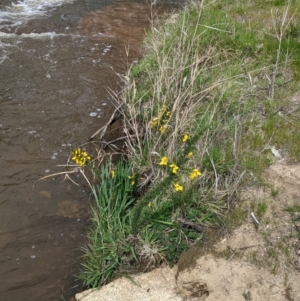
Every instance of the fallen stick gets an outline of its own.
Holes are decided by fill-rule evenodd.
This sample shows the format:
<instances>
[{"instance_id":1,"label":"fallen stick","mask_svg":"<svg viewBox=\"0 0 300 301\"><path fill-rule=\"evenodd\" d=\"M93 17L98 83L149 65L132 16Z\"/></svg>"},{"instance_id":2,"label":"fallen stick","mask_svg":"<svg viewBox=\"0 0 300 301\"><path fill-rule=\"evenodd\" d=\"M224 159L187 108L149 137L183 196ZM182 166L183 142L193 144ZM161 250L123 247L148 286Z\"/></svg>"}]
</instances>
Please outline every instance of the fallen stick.
<instances>
[{"instance_id":1,"label":"fallen stick","mask_svg":"<svg viewBox=\"0 0 300 301\"><path fill-rule=\"evenodd\" d=\"M108 126L115 122L119 119L120 119L122 115L119 111L119 109L123 106L124 102L122 102L114 111L111 117L107 123L99 129L92 135L91 136L88 141L89 141L93 140L96 136L100 134L100 135L99 139L101 140L104 136L107 130Z\"/></svg>"},{"instance_id":2,"label":"fallen stick","mask_svg":"<svg viewBox=\"0 0 300 301\"><path fill-rule=\"evenodd\" d=\"M105 148L111 144L113 144L120 141L125 140L129 138L135 138L138 136L136 135L129 135L131 136L126 136L120 137L108 142L104 141L100 141L99 143L104 145L103 148Z\"/></svg>"},{"instance_id":3,"label":"fallen stick","mask_svg":"<svg viewBox=\"0 0 300 301\"><path fill-rule=\"evenodd\" d=\"M177 221L181 224L183 225L181 226L193 228L195 230L201 233L205 231L206 229L207 228L203 226L182 218L178 218Z\"/></svg>"}]
</instances>

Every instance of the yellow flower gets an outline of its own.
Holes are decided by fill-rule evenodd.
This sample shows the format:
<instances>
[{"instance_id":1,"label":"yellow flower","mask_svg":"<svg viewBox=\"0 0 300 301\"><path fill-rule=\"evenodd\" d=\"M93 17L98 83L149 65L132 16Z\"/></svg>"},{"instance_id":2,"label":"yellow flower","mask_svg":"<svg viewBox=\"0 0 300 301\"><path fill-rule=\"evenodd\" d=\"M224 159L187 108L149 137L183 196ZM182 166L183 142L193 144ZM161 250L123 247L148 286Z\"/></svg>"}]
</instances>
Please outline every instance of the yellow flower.
<instances>
[{"instance_id":1,"label":"yellow flower","mask_svg":"<svg viewBox=\"0 0 300 301\"><path fill-rule=\"evenodd\" d=\"M162 134L166 129L168 127L164 126L160 126L159 130Z\"/></svg>"},{"instance_id":2,"label":"yellow flower","mask_svg":"<svg viewBox=\"0 0 300 301\"><path fill-rule=\"evenodd\" d=\"M188 158L191 158L193 156L193 152L189 152L187 155Z\"/></svg>"},{"instance_id":3,"label":"yellow flower","mask_svg":"<svg viewBox=\"0 0 300 301\"><path fill-rule=\"evenodd\" d=\"M193 169L191 173L190 172L189 177L192 181L193 180L198 176L201 176L202 175L200 171L197 169Z\"/></svg>"},{"instance_id":4,"label":"yellow flower","mask_svg":"<svg viewBox=\"0 0 300 301\"><path fill-rule=\"evenodd\" d=\"M111 177L114 178L115 176L115 172L116 171L112 170L111 170L110 174L111 172Z\"/></svg>"},{"instance_id":5,"label":"yellow flower","mask_svg":"<svg viewBox=\"0 0 300 301\"><path fill-rule=\"evenodd\" d=\"M91 160L91 158L88 154L87 152L82 152L80 148L78 148L72 152L72 160L77 164L81 166L83 166Z\"/></svg>"},{"instance_id":6,"label":"yellow flower","mask_svg":"<svg viewBox=\"0 0 300 301\"><path fill-rule=\"evenodd\" d=\"M165 114L166 117L170 117L171 113L170 111L167 111Z\"/></svg>"},{"instance_id":7,"label":"yellow flower","mask_svg":"<svg viewBox=\"0 0 300 301\"><path fill-rule=\"evenodd\" d=\"M164 112L167 108L166 104L165 106L164 104L160 110L159 110L158 114L158 118L161 118L163 116Z\"/></svg>"},{"instance_id":8,"label":"yellow flower","mask_svg":"<svg viewBox=\"0 0 300 301\"><path fill-rule=\"evenodd\" d=\"M176 192L181 191L183 191L183 187L182 184L181 186L178 182L174 184L174 188Z\"/></svg>"},{"instance_id":9,"label":"yellow flower","mask_svg":"<svg viewBox=\"0 0 300 301\"><path fill-rule=\"evenodd\" d=\"M149 126L150 124L150 128L154 127L154 126L158 125L159 120L160 119L156 117L151 120Z\"/></svg>"},{"instance_id":10,"label":"yellow flower","mask_svg":"<svg viewBox=\"0 0 300 301\"><path fill-rule=\"evenodd\" d=\"M168 158L165 156L164 155L161 159L160 163L158 164L161 166L167 165L168 161Z\"/></svg>"},{"instance_id":11,"label":"yellow flower","mask_svg":"<svg viewBox=\"0 0 300 301\"><path fill-rule=\"evenodd\" d=\"M152 202L149 202L147 206L150 208L151 208L152 204Z\"/></svg>"},{"instance_id":12,"label":"yellow flower","mask_svg":"<svg viewBox=\"0 0 300 301\"><path fill-rule=\"evenodd\" d=\"M169 166L172 170L172 173L177 174L179 167L178 166L174 164L170 164Z\"/></svg>"},{"instance_id":13,"label":"yellow flower","mask_svg":"<svg viewBox=\"0 0 300 301\"><path fill-rule=\"evenodd\" d=\"M133 187L135 183L134 176L134 175L130 176L127 177L130 179L131 179L131 184Z\"/></svg>"},{"instance_id":14,"label":"yellow flower","mask_svg":"<svg viewBox=\"0 0 300 301\"><path fill-rule=\"evenodd\" d=\"M184 143L188 141L189 139L189 135L188 134L184 134L182 139L182 143L183 141Z\"/></svg>"}]
</instances>

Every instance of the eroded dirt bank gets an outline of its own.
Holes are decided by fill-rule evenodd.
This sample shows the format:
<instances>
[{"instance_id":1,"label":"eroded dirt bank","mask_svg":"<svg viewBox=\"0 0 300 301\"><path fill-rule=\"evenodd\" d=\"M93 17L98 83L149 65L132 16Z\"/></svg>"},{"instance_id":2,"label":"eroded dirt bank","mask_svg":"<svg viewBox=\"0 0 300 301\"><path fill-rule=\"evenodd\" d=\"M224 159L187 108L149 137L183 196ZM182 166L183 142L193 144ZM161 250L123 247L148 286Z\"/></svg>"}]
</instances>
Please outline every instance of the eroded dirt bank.
<instances>
[{"instance_id":1,"label":"eroded dirt bank","mask_svg":"<svg viewBox=\"0 0 300 301\"><path fill-rule=\"evenodd\" d=\"M249 189L243 193L245 210L249 211L248 216L244 223L231 233L221 237L219 241L203 255L199 256L204 251L198 248L192 248L183 254L178 265L171 269L165 266L145 274L133 276L136 285L126 278L119 279L103 287L99 290L90 290L76 295L76 301L117 301L144 300L149 301L186 300L215 301L219 300L230 301L258 300L263 301L295 301L300 300L300 276L299 272L300 262L300 238L299 213L300 184L299 179L300 165L291 165L285 160L274 163L265 173L265 178L269 186L261 189ZM259 204L266 204L264 215L260 215ZM251 213L257 218L259 225L254 222Z\"/></svg>"}]
</instances>

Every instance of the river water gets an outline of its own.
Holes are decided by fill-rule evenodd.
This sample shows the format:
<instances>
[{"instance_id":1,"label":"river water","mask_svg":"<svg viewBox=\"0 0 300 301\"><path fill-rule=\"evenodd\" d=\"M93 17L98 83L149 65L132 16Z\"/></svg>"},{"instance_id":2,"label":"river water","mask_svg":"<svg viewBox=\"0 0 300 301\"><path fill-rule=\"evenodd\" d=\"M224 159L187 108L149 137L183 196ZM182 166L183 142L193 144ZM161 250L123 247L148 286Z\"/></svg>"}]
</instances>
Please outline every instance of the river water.
<instances>
[{"instance_id":1,"label":"river water","mask_svg":"<svg viewBox=\"0 0 300 301\"><path fill-rule=\"evenodd\" d=\"M143 1L138 2L125 2L105 0L3 0L0 4L0 263L0 299L5 301L28 300L68 300L81 288L72 275L78 271L80 267L77 259L80 254L79 246L84 243L84 234L87 228L89 215L89 196L83 185L77 186L68 181L63 181L63 176L52 177L36 182L43 177L64 170L56 165L66 163L70 151L85 141L108 120L113 109L112 100L107 88L118 91L119 74L123 74L128 64L139 58L139 46L145 30L149 25L150 9L148 4ZM124 50L129 47L129 56Z\"/></svg>"}]
</instances>

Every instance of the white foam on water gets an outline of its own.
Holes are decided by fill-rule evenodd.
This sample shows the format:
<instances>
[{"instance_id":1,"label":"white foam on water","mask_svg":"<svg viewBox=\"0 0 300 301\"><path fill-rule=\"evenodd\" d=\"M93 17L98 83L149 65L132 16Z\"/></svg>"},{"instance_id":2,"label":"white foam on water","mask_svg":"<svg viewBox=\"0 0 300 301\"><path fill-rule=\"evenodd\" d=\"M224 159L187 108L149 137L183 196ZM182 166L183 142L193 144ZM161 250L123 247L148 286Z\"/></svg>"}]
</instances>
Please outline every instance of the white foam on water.
<instances>
[{"instance_id":1,"label":"white foam on water","mask_svg":"<svg viewBox=\"0 0 300 301\"><path fill-rule=\"evenodd\" d=\"M51 10L65 3L73 3L75 0L19 0L14 2L10 5L3 8L0 12L0 29L4 27L13 26L19 26L23 24L29 20L38 16L44 16Z\"/></svg>"},{"instance_id":2,"label":"white foam on water","mask_svg":"<svg viewBox=\"0 0 300 301\"><path fill-rule=\"evenodd\" d=\"M9 57L5 54L4 53L1 57L0 55L0 64L1 64Z\"/></svg>"},{"instance_id":3,"label":"white foam on water","mask_svg":"<svg viewBox=\"0 0 300 301\"><path fill-rule=\"evenodd\" d=\"M95 66L101 62L101 59L95 59L97 60L94 59L92 60L93 66Z\"/></svg>"},{"instance_id":4,"label":"white foam on water","mask_svg":"<svg viewBox=\"0 0 300 301\"><path fill-rule=\"evenodd\" d=\"M71 37L76 38L81 37L78 35L74 35L59 33L53 32L33 33L22 33L21 35L12 33L8 33L0 32L0 47L3 46L8 46L11 44L3 44L2 45L1 40L14 39L30 38L31 39L44 39L48 38L52 39L56 37L65 36L73 36ZM18 43L21 43L21 41L18 41Z\"/></svg>"},{"instance_id":5,"label":"white foam on water","mask_svg":"<svg viewBox=\"0 0 300 301\"><path fill-rule=\"evenodd\" d=\"M27 39L38 40L46 40L50 39L53 40L58 37L64 36L70 37L73 39L75 39L79 37L79 35L68 34L51 32L35 33L30 33L28 34L24 33L20 35L12 33L5 33L0 31L0 65L4 63L4 61L9 60L10 60L10 54L15 51L13 50L16 48L20 48L19 44L21 44L23 40ZM46 78L50 79L52 75L48 72L46 76ZM46 55L44 59L46 60L50 60L49 55L48 56ZM53 65L57 63L57 61L52 61ZM1 24L0 27L1 29Z\"/></svg>"},{"instance_id":6,"label":"white foam on water","mask_svg":"<svg viewBox=\"0 0 300 301\"><path fill-rule=\"evenodd\" d=\"M1 41L1 31L0 33L0 64L2 64L5 60L9 58L9 55L11 51L10 49L16 46L14 46L9 43L8 43Z\"/></svg>"}]
</instances>

